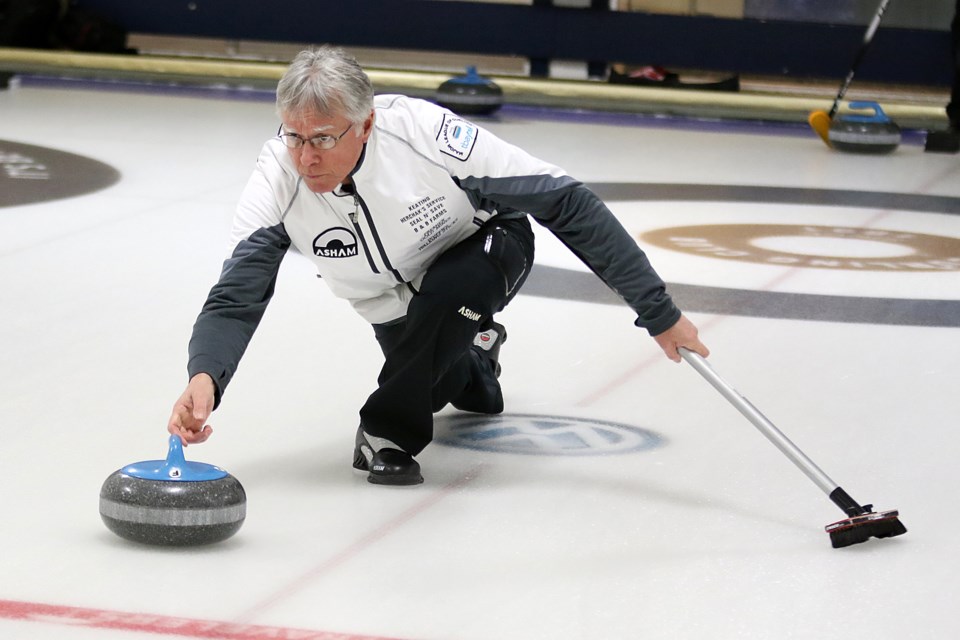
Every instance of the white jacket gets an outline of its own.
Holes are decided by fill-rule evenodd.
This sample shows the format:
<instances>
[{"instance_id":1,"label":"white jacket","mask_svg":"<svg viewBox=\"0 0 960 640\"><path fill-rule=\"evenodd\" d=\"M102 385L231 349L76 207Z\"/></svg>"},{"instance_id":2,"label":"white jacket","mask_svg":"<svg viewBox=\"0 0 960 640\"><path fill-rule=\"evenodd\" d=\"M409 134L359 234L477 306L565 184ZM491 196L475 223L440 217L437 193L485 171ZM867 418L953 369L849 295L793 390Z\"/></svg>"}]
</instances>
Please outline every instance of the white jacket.
<instances>
[{"instance_id":1,"label":"white jacket","mask_svg":"<svg viewBox=\"0 0 960 640\"><path fill-rule=\"evenodd\" d=\"M639 313L637 324L656 334L670 327L680 315L642 251L595 195L561 170L500 139L484 129L432 103L397 95L376 96L374 128L351 178L354 192L313 193L302 184L287 150L278 137L266 142L239 203L233 229L231 254L196 323L190 346L190 376L204 370L216 380L220 394L230 380L271 296L281 260L291 246L313 260L319 274L336 296L348 299L359 314L370 323L385 323L402 318L428 267L441 253L468 237L494 216L516 217L528 214L550 229Z\"/></svg>"}]
</instances>

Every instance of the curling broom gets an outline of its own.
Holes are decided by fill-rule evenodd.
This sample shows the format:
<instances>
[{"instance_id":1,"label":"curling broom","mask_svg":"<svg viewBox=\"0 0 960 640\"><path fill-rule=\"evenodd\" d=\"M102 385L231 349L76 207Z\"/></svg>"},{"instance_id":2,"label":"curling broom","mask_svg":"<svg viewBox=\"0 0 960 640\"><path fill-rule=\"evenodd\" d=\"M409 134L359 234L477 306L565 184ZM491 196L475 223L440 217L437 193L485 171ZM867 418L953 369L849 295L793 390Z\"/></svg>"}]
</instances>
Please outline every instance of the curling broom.
<instances>
[{"instance_id":1,"label":"curling broom","mask_svg":"<svg viewBox=\"0 0 960 640\"><path fill-rule=\"evenodd\" d=\"M702 356L681 347L680 352L682 357L749 420L824 492L849 517L824 527L835 549L867 541L870 537L885 538L904 534L908 531L898 518L899 514L897 510L874 512L871 505L860 505L832 480L797 447L751 403L718 375Z\"/></svg>"},{"instance_id":2,"label":"curling broom","mask_svg":"<svg viewBox=\"0 0 960 640\"><path fill-rule=\"evenodd\" d=\"M847 92L857 70L872 42L874 36L879 26L884 13L890 0L881 0L879 7L865 33L862 44L857 52L848 74L842 84L829 113L821 110L813 111L808 117L808 123L827 145L830 146L829 133L832 121L838 110L840 102Z\"/></svg>"}]
</instances>

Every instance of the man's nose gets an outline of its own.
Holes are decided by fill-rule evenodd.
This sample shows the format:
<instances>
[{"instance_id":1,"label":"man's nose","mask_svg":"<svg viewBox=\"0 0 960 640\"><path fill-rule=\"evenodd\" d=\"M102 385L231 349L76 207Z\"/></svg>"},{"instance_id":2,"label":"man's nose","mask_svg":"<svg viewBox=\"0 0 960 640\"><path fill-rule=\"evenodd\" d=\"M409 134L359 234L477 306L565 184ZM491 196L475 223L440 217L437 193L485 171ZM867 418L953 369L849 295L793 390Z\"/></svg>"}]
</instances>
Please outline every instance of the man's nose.
<instances>
[{"instance_id":1,"label":"man's nose","mask_svg":"<svg viewBox=\"0 0 960 640\"><path fill-rule=\"evenodd\" d=\"M322 158L322 151L316 148L311 143L307 142L300 147L300 159L302 164L310 164L315 163Z\"/></svg>"}]
</instances>

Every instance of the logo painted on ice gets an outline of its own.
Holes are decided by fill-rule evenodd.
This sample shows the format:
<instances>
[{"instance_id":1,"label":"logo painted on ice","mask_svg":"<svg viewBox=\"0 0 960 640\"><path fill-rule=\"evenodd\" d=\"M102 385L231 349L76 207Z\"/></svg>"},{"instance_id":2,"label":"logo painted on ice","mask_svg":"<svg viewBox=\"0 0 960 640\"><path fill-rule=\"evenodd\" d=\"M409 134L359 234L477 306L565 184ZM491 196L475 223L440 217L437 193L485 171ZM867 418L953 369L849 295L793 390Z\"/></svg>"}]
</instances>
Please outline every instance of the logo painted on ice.
<instances>
[{"instance_id":1,"label":"logo painted on ice","mask_svg":"<svg viewBox=\"0 0 960 640\"><path fill-rule=\"evenodd\" d=\"M435 442L449 446L506 453L552 456L586 456L631 453L659 448L665 440L652 431L618 423L586 418L531 414L501 414L496 416L438 416L435 422L436 431Z\"/></svg>"},{"instance_id":2,"label":"logo painted on ice","mask_svg":"<svg viewBox=\"0 0 960 640\"><path fill-rule=\"evenodd\" d=\"M44 202L91 193L112 186L120 180L120 174L115 168L93 159L51 148L29 145L0 139L0 208Z\"/></svg>"},{"instance_id":3,"label":"logo painted on ice","mask_svg":"<svg viewBox=\"0 0 960 640\"><path fill-rule=\"evenodd\" d=\"M313 243L314 254L318 257L329 258L342 258L353 257L357 255L357 241L355 236L350 230L343 227L334 227L323 232L316 237Z\"/></svg>"}]
</instances>

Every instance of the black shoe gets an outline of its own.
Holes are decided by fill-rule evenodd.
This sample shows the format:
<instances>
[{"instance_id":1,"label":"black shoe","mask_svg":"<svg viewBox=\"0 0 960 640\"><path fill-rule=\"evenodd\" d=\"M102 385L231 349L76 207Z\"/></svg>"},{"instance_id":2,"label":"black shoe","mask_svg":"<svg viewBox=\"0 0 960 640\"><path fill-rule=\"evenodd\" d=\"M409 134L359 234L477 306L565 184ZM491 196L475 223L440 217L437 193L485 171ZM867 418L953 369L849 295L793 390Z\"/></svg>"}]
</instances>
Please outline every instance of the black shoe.
<instances>
[{"instance_id":1,"label":"black shoe","mask_svg":"<svg viewBox=\"0 0 960 640\"><path fill-rule=\"evenodd\" d=\"M504 406L502 392L498 379L501 372L501 367L498 361L501 344L506 341L506 332L504 327L497 323L492 323L491 327L478 333L468 355L472 358L472 372L470 385L456 398L450 402L456 409L475 413L492 414L502 413Z\"/></svg>"},{"instance_id":2,"label":"black shoe","mask_svg":"<svg viewBox=\"0 0 960 640\"><path fill-rule=\"evenodd\" d=\"M401 450L392 448L385 448L375 451L367 440L361 426L357 432L353 464L353 468L369 472L368 481L375 484L401 486L415 485L423 482L420 466L411 455Z\"/></svg>"},{"instance_id":3,"label":"black shoe","mask_svg":"<svg viewBox=\"0 0 960 640\"><path fill-rule=\"evenodd\" d=\"M951 125L951 127L945 130L928 131L925 143L925 151L929 152L950 153L956 153L960 152L960 126Z\"/></svg>"},{"instance_id":4,"label":"black shoe","mask_svg":"<svg viewBox=\"0 0 960 640\"><path fill-rule=\"evenodd\" d=\"M479 351L481 355L484 355L492 362L495 375L499 379L501 372L501 367L499 363L499 358L500 348L507 338L507 333L504 326L498 323L493 322L491 327L478 333L474 340L474 348Z\"/></svg>"}]
</instances>

